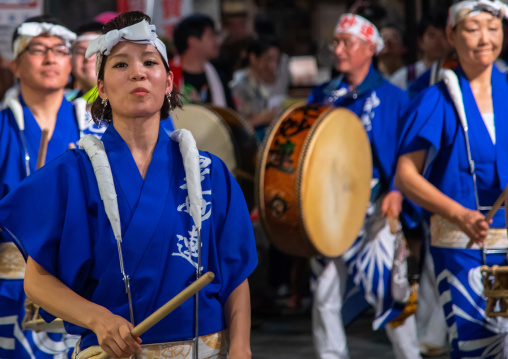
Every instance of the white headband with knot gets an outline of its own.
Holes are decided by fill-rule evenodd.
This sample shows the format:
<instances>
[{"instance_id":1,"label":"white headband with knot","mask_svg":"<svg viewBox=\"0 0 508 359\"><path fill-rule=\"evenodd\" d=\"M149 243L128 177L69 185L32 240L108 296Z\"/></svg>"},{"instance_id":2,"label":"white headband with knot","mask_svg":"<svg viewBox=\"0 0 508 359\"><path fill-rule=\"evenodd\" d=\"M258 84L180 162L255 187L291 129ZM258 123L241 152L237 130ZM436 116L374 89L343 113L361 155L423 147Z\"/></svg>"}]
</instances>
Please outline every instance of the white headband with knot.
<instances>
[{"instance_id":1,"label":"white headband with knot","mask_svg":"<svg viewBox=\"0 0 508 359\"><path fill-rule=\"evenodd\" d=\"M49 23L28 22L26 23L22 23L17 29L18 36L13 43L13 51L16 58L26 47L32 38L36 37L43 34L47 34L51 36L56 36L62 38L69 47L70 43L76 39L76 34L63 26Z\"/></svg>"},{"instance_id":2,"label":"white headband with knot","mask_svg":"<svg viewBox=\"0 0 508 359\"><path fill-rule=\"evenodd\" d=\"M88 58L96 54L96 72L98 75L104 55L109 55L113 47L121 41L126 41L141 44L149 44L155 46L161 55L168 67L170 66L167 57L166 47L163 42L157 37L155 25L151 25L145 20L119 30L112 30L105 34L100 36L94 40L90 41L85 56Z\"/></svg>"},{"instance_id":3,"label":"white headband with knot","mask_svg":"<svg viewBox=\"0 0 508 359\"><path fill-rule=\"evenodd\" d=\"M348 13L342 15L339 20L336 27L335 32L335 36L339 33L346 33L354 35L359 37L364 40L368 42L376 45L376 55L384 48L384 42L378 31L377 27L372 23L363 17L352 13Z\"/></svg>"},{"instance_id":4,"label":"white headband with knot","mask_svg":"<svg viewBox=\"0 0 508 359\"><path fill-rule=\"evenodd\" d=\"M508 6L499 0L464 0L466 1L461 1L451 6L449 10L448 19L448 25L453 27L467 18L475 16L482 12L486 12L490 13L494 16L503 19L508 19Z\"/></svg>"}]
</instances>

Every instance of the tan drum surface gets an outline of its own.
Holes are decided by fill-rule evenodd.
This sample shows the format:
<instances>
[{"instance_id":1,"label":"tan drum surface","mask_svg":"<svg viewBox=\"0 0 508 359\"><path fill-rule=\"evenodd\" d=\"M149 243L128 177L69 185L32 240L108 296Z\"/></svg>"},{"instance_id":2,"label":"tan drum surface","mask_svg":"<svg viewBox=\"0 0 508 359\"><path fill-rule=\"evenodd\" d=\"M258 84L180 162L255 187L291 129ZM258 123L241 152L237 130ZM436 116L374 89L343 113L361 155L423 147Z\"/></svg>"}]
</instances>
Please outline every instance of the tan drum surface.
<instances>
[{"instance_id":1,"label":"tan drum surface","mask_svg":"<svg viewBox=\"0 0 508 359\"><path fill-rule=\"evenodd\" d=\"M195 139L198 149L203 151L207 151L217 156L222 159L231 172L237 167L234 144L231 139L232 135L227 125L219 114L206 107L198 105L188 104L181 109L177 108L173 110L171 115L175 129L186 129L190 131Z\"/></svg>"},{"instance_id":2,"label":"tan drum surface","mask_svg":"<svg viewBox=\"0 0 508 359\"><path fill-rule=\"evenodd\" d=\"M198 149L210 152L222 159L242 189L249 211L254 208L254 176L256 168L257 153L259 144L252 125L239 114L231 109L212 106L186 105L181 109L176 109L172 114L173 123L176 129L186 128L194 135Z\"/></svg>"},{"instance_id":3,"label":"tan drum surface","mask_svg":"<svg viewBox=\"0 0 508 359\"><path fill-rule=\"evenodd\" d=\"M256 193L259 202L260 218L273 244L282 251L294 255L308 257L319 254L329 257L336 257L345 252L356 239L363 223L370 196L370 186L372 175L372 162L370 144L366 133L358 117L349 110L340 108L329 108L311 105L297 105L286 112L272 128L266 138L260 160L257 177L258 189Z\"/></svg>"}]
</instances>

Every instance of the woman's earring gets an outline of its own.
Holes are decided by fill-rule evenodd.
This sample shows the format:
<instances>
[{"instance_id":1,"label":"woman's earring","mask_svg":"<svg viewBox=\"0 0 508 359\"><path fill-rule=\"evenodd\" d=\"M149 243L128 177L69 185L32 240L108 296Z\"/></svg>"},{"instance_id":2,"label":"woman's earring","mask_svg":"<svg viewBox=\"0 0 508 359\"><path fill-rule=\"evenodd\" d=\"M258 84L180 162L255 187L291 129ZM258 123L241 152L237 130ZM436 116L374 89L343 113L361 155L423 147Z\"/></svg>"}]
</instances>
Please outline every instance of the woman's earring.
<instances>
[{"instance_id":1,"label":"woman's earring","mask_svg":"<svg viewBox=\"0 0 508 359\"><path fill-rule=\"evenodd\" d=\"M101 102L101 103L105 109L105 107L106 107L108 103L108 99L107 98L103 98Z\"/></svg>"},{"instance_id":2,"label":"woman's earring","mask_svg":"<svg viewBox=\"0 0 508 359\"><path fill-rule=\"evenodd\" d=\"M170 101L171 99L171 93L167 93L166 96L167 100Z\"/></svg>"}]
</instances>

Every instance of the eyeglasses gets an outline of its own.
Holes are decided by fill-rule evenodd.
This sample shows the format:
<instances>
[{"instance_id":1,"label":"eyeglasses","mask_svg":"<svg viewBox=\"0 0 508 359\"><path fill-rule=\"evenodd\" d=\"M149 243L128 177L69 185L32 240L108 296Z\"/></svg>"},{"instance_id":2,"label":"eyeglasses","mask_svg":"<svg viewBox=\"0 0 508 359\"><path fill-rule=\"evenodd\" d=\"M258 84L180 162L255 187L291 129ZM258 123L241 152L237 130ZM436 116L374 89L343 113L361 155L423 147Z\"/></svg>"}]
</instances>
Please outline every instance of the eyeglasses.
<instances>
[{"instance_id":1,"label":"eyeglasses","mask_svg":"<svg viewBox=\"0 0 508 359\"><path fill-rule=\"evenodd\" d=\"M81 46L76 47L72 48L71 53L72 51L72 55L76 56L80 56L84 57L87 49Z\"/></svg>"},{"instance_id":2,"label":"eyeglasses","mask_svg":"<svg viewBox=\"0 0 508 359\"><path fill-rule=\"evenodd\" d=\"M26 47L20 54L20 56L23 52L27 52L31 55L40 57L45 56L50 49L56 57L61 57L68 56L70 52L68 46L60 44L49 47L42 44L31 44Z\"/></svg>"},{"instance_id":3,"label":"eyeglasses","mask_svg":"<svg viewBox=\"0 0 508 359\"><path fill-rule=\"evenodd\" d=\"M346 39L334 39L334 41L330 44L329 45L329 50L333 52L341 45L343 45L346 50L350 50L352 49L360 43L357 40L345 38Z\"/></svg>"}]
</instances>

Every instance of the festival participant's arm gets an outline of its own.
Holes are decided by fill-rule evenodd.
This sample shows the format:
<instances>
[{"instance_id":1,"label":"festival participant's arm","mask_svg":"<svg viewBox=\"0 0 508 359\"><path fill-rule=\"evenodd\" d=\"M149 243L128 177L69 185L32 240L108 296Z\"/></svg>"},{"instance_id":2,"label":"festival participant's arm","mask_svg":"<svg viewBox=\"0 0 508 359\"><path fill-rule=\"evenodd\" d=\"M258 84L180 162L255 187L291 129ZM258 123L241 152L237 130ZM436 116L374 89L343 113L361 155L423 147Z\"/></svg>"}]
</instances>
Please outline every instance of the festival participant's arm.
<instances>
[{"instance_id":1,"label":"festival participant's arm","mask_svg":"<svg viewBox=\"0 0 508 359\"><path fill-rule=\"evenodd\" d=\"M133 328L132 324L122 317L113 314L106 308L89 301L74 292L57 278L48 272L30 257L28 257L26 269L24 285L27 297L50 313L66 321L92 330L97 336L101 346L111 358L128 357L141 351L141 339L132 337L130 333Z\"/></svg>"},{"instance_id":2,"label":"festival participant's arm","mask_svg":"<svg viewBox=\"0 0 508 359\"><path fill-rule=\"evenodd\" d=\"M430 212L437 214L457 224L470 238L473 242L480 243L485 240L489 226L480 212L471 210L464 207L441 192L421 175L427 154L427 150L421 150L405 154L399 157L395 178L395 185L402 191L405 196Z\"/></svg>"},{"instance_id":3,"label":"festival participant's arm","mask_svg":"<svg viewBox=\"0 0 508 359\"><path fill-rule=\"evenodd\" d=\"M382 202L381 211L384 216L390 216L399 217L402 207L403 195L398 191L394 190L389 192L385 197Z\"/></svg>"},{"instance_id":4,"label":"festival participant's arm","mask_svg":"<svg viewBox=\"0 0 508 359\"><path fill-rule=\"evenodd\" d=\"M251 358L250 337L251 314L250 299L250 292L247 278L243 283L238 286L230 295L227 300L225 306L225 316L230 338L230 342L229 359L236 359Z\"/></svg>"}]
</instances>

